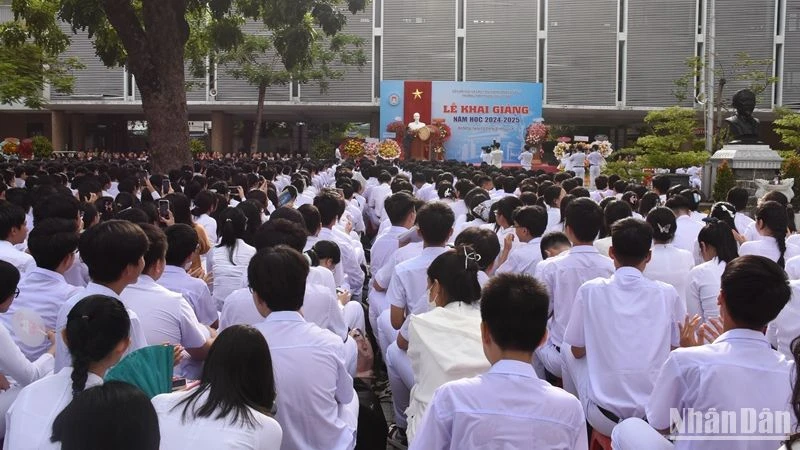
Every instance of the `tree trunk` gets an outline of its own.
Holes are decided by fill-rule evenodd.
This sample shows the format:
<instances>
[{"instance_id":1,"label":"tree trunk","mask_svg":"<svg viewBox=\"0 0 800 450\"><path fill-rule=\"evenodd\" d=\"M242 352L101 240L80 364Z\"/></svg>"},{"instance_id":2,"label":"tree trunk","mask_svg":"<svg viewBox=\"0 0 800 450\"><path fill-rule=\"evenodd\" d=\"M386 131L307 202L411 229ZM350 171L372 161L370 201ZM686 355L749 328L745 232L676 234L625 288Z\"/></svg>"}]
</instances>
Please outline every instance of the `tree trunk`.
<instances>
[{"instance_id":1,"label":"tree trunk","mask_svg":"<svg viewBox=\"0 0 800 450\"><path fill-rule=\"evenodd\" d=\"M253 130L253 135L250 148L250 154L258 152L259 141L262 121L266 89L266 84L260 84L258 90L257 108L256 117Z\"/></svg>"}]
</instances>

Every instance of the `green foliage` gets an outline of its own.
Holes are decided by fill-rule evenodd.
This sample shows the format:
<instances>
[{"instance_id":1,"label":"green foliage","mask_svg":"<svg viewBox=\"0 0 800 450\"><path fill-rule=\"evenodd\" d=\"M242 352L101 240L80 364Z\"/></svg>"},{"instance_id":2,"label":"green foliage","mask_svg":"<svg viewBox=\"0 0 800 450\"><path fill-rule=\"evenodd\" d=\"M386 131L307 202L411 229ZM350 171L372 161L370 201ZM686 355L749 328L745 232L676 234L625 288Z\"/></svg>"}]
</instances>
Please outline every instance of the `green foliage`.
<instances>
[{"instance_id":1,"label":"green foliage","mask_svg":"<svg viewBox=\"0 0 800 450\"><path fill-rule=\"evenodd\" d=\"M794 151L800 150L800 114L794 112L785 108L780 108L775 110L777 117L773 124L774 131L780 136L782 144Z\"/></svg>"},{"instance_id":2,"label":"green foliage","mask_svg":"<svg viewBox=\"0 0 800 450\"><path fill-rule=\"evenodd\" d=\"M191 139L189 142L190 152L194 155L202 154L207 152L206 144L203 140L199 139Z\"/></svg>"},{"instance_id":3,"label":"green foliage","mask_svg":"<svg viewBox=\"0 0 800 450\"><path fill-rule=\"evenodd\" d=\"M781 158L785 160L785 159L790 158L796 156L798 156L798 152L794 150L779 150L777 152Z\"/></svg>"},{"instance_id":4,"label":"green foliage","mask_svg":"<svg viewBox=\"0 0 800 450\"><path fill-rule=\"evenodd\" d=\"M642 149L647 153L654 152L676 152L695 149L699 148L696 130L698 125L695 110L676 106L660 110L655 110L648 113L644 119L650 133L637 139L636 146Z\"/></svg>"},{"instance_id":5,"label":"green foliage","mask_svg":"<svg viewBox=\"0 0 800 450\"><path fill-rule=\"evenodd\" d=\"M800 156L795 155L784 160L782 164L782 178L786 179L791 178L795 180L793 188L794 196L792 200L792 205L796 208L800 207Z\"/></svg>"},{"instance_id":6,"label":"green foliage","mask_svg":"<svg viewBox=\"0 0 800 450\"><path fill-rule=\"evenodd\" d=\"M664 168L673 170L679 168L684 168L694 166L702 166L709 160L709 153L702 151L696 152L679 152L675 153L659 152L654 152L648 153L638 158L639 163L644 167L651 168Z\"/></svg>"},{"instance_id":7,"label":"green foliage","mask_svg":"<svg viewBox=\"0 0 800 450\"><path fill-rule=\"evenodd\" d=\"M37 158L49 158L53 154L54 150L51 141L47 137L39 135L32 138L33 155Z\"/></svg>"},{"instance_id":8,"label":"green foliage","mask_svg":"<svg viewBox=\"0 0 800 450\"><path fill-rule=\"evenodd\" d=\"M324 139L320 138L311 142L309 153L309 157L313 160L329 160L335 158L335 145Z\"/></svg>"},{"instance_id":9,"label":"green foliage","mask_svg":"<svg viewBox=\"0 0 800 450\"><path fill-rule=\"evenodd\" d=\"M644 179L643 167L639 161L615 161L613 162L608 162L603 168L602 173L605 175L617 175L624 180L632 180L640 183Z\"/></svg>"},{"instance_id":10,"label":"green foliage","mask_svg":"<svg viewBox=\"0 0 800 450\"><path fill-rule=\"evenodd\" d=\"M720 81L724 80L728 82L735 81L746 83L748 88L755 93L759 103L763 95L771 85L777 82L778 78L772 75L773 59L754 59L744 52L739 52L732 64L724 65L718 55L715 63L714 78L716 87L720 86ZM703 57L690 57L685 62L688 71L679 78L673 81L674 87L672 94L679 103L695 97L695 89L705 70L705 62ZM728 100L718 94L715 98L714 106L726 107ZM699 97L703 98L702 92Z\"/></svg>"},{"instance_id":11,"label":"green foliage","mask_svg":"<svg viewBox=\"0 0 800 450\"><path fill-rule=\"evenodd\" d=\"M713 198L715 202L726 201L728 191L737 185L736 183L733 172L727 161L722 161L718 168L716 178L713 189Z\"/></svg>"},{"instance_id":12,"label":"green foliage","mask_svg":"<svg viewBox=\"0 0 800 450\"><path fill-rule=\"evenodd\" d=\"M634 159L644 154L645 153L643 149L635 147L625 148L616 150L606 159L610 162L617 161L621 161Z\"/></svg>"}]
</instances>

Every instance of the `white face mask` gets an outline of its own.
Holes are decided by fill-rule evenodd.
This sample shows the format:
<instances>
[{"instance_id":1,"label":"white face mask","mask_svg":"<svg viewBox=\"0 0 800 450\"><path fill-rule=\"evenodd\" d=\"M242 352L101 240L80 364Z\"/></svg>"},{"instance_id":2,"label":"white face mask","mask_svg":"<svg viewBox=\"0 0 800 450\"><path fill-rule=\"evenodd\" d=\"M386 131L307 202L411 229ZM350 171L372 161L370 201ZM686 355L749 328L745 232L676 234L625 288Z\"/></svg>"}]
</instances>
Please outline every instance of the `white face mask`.
<instances>
[{"instance_id":1,"label":"white face mask","mask_svg":"<svg viewBox=\"0 0 800 450\"><path fill-rule=\"evenodd\" d=\"M427 295L429 307L430 311L431 310L437 307L436 301L438 297L438 292L431 300L431 294L433 289L432 285L431 287L427 289Z\"/></svg>"}]
</instances>

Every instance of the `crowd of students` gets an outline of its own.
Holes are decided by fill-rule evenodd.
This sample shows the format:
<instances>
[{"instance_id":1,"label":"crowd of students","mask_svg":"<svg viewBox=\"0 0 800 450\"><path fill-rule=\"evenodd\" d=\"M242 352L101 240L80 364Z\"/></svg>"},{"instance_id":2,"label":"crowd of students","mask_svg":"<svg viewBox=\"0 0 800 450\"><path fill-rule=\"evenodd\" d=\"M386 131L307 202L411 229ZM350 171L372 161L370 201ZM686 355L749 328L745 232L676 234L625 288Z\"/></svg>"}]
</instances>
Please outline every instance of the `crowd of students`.
<instances>
[{"instance_id":1,"label":"crowd of students","mask_svg":"<svg viewBox=\"0 0 800 450\"><path fill-rule=\"evenodd\" d=\"M800 348L800 281L800 244L791 207L784 195L771 191L749 210L749 192L738 187L702 214L700 193L655 176L652 189L614 177L596 176L584 188L584 177L452 162L377 163L370 161L259 160L245 157L205 159L167 174L151 173L147 159L101 158L0 164L0 391L4 449L384 449L387 443L399 449L588 449L590 438L611 437L615 449L765 449L799 448L800 387L793 387ZM196 381L184 389L151 397L127 383L103 380L108 371L134 350L155 345L172 345L175 376ZM774 434L760 427L753 435L737 436L735 430L701 440L678 427L689 410L715 412L744 410L785 412L792 425ZM387 429L375 394L391 396L394 423ZM20 319L47 338L36 344L20 332Z\"/></svg>"}]
</instances>

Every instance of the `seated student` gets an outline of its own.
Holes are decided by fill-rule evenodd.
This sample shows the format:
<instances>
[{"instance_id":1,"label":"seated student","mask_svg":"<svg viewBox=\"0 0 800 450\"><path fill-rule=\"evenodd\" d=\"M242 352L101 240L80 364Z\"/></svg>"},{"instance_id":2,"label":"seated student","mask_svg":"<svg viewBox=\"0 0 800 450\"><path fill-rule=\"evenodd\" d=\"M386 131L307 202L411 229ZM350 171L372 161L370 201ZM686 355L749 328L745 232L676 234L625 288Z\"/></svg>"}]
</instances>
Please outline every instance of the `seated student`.
<instances>
[{"instance_id":1,"label":"seated student","mask_svg":"<svg viewBox=\"0 0 800 450\"><path fill-rule=\"evenodd\" d=\"M184 224L176 224L164 230L167 240L166 265L162 274L157 280L158 284L174 292L182 294L192 307L199 322L214 328L218 322L218 313L208 286L204 280L190 276L185 268L190 266L195 254L199 252L199 243L198 236L192 226Z\"/></svg>"},{"instance_id":2,"label":"seated student","mask_svg":"<svg viewBox=\"0 0 800 450\"><path fill-rule=\"evenodd\" d=\"M161 441L158 418L149 398L138 388L128 383L117 381L112 381L87 389L74 399L56 418L53 424L52 443L60 443L61 450L109 449L122 450L158 450Z\"/></svg>"},{"instance_id":3,"label":"seated student","mask_svg":"<svg viewBox=\"0 0 800 450\"><path fill-rule=\"evenodd\" d=\"M749 197L749 192L745 189L740 187L730 188L726 196L726 201L734 206L735 210L734 220L735 224L735 230L740 234L744 234L750 225L754 223L754 220L746 214Z\"/></svg>"},{"instance_id":4,"label":"seated student","mask_svg":"<svg viewBox=\"0 0 800 450\"><path fill-rule=\"evenodd\" d=\"M83 233L79 243L79 250L84 262L88 265L91 281L85 288L62 305L57 316L55 332L56 338L55 371L57 372L70 365L69 352L61 331L66 327L68 314L78 301L88 296L98 294L107 297L117 299L126 286L136 282L144 265L144 256L149 245L147 237L139 226L126 221L112 220L96 225ZM147 343L139 318L133 310L127 310L131 320L129 352L145 347Z\"/></svg>"},{"instance_id":5,"label":"seated student","mask_svg":"<svg viewBox=\"0 0 800 450\"><path fill-rule=\"evenodd\" d=\"M787 208L775 201L768 201L761 204L757 210L755 226L756 230L761 237L760 239L746 242L742 244L739 251L739 255L757 255L766 257L784 267L787 260L796 256L800 256L800 247L787 243L786 239L788 224Z\"/></svg>"},{"instance_id":6,"label":"seated student","mask_svg":"<svg viewBox=\"0 0 800 450\"><path fill-rule=\"evenodd\" d=\"M727 264L738 256L738 248L731 229L727 223L714 218L707 218L705 227L700 231L698 238L701 254L705 262L694 267L689 274L689 281L686 291L687 312L690 316L699 315L705 324L720 315L717 300L719 293L721 276Z\"/></svg>"},{"instance_id":7,"label":"seated student","mask_svg":"<svg viewBox=\"0 0 800 450\"><path fill-rule=\"evenodd\" d=\"M544 260L555 257L571 249L572 245L568 237L563 232L552 232L543 235L540 243L542 260Z\"/></svg>"},{"instance_id":8,"label":"seated student","mask_svg":"<svg viewBox=\"0 0 800 450\"><path fill-rule=\"evenodd\" d=\"M6 261L13 265L24 275L35 267L35 262L33 256L15 248L15 246L22 243L26 240L28 233L25 211L21 208L6 201L0 201L0 260Z\"/></svg>"},{"instance_id":9,"label":"seated student","mask_svg":"<svg viewBox=\"0 0 800 450\"><path fill-rule=\"evenodd\" d=\"M138 317L148 345L170 344L182 346L194 361L186 360L182 361L177 373L187 378L196 379L200 373L200 361L204 360L212 343L215 332L198 322L195 314L189 303L181 294L171 291L156 283L166 266L165 256L167 249L167 240L163 231L155 226L146 224L141 226L148 238L149 244L148 249L144 256L145 265L135 284L128 285L120 295L120 299L127 308L135 312Z\"/></svg>"},{"instance_id":10,"label":"seated student","mask_svg":"<svg viewBox=\"0 0 800 450\"><path fill-rule=\"evenodd\" d=\"M676 227L672 244L676 247L691 252L696 264L702 263L697 242L697 237L704 224L695 220L691 216L691 203L689 199L681 194L675 194L669 198L665 206L672 210L676 217Z\"/></svg>"},{"instance_id":11,"label":"seated student","mask_svg":"<svg viewBox=\"0 0 800 450\"><path fill-rule=\"evenodd\" d=\"M207 255L208 270L213 276L213 285L212 294L217 306L217 310L221 311L225 298L232 292L240 287L248 262L255 252L255 248L249 245L244 241L247 219L242 210L235 208L228 208L223 212L222 221L219 230L220 237L219 244Z\"/></svg>"},{"instance_id":12,"label":"seated student","mask_svg":"<svg viewBox=\"0 0 800 450\"><path fill-rule=\"evenodd\" d=\"M676 226L676 219L674 213L669 208L661 207L656 207L647 214L646 221L651 227L653 239L650 258L643 272L647 278L672 285L678 293L682 303L686 304L686 291L689 281L689 274L695 265L694 259L691 252L675 247L672 243L675 236Z\"/></svg>"},{"instance_id":13,"label":"seated student","mask_svg":"<svg viewBox=\"0 0 800 450\"><path fill-rule=\"evenodd\" d=\"M667 358L672 347L679 346L679 326L686 314L685 307L674 287L661 282L647 279L642 272L650 260L653 232L649 224L633 217L616 222L612 228L612 246L609 251L617 271L609 278L598 278L584 283L577 291L569 322L565 331L562 355L569 373L576 387L589 424L603 435L610 436L612 429L620 420L631 417L642 417L658 370Z\"/></svg>"},{"instance_id":14,"label":"seated student","mask_svg":"<svg viewBox=\"0 0 800 450\"><path fill-rule=\"evenodd\" d=\"M549 373L557 377L562 377L562 361L561 348L564 332L570 317L575 295L578 289L584 282L598 277L605 278L613 274L614 268L612 260L600 254L592 245L602 226L603 215L599 205L586 198L579 198L572 202L565 212L565 233L573 245L572 249L553 258L546 259L537 264L535 278L543 283L547 289L551 303L552 316L548 324L548 341L536 351L537 356ZM569 384L571 380L567 377L563 377L566 383L565 388L571 393L575 388Z\"/></svg>"},{"instance_id":15,"label":"seated student","mask_svg":"<svg viewBox=\"0 0 800 450\"><path fill-rule=\"evenodd\" d=\"M364 254L362 250L356 251L356 246L348 235L335 227L345 208L344 200L336 193L327 191L314 198L314 205L319 210L322 228L318 236L319 240L329 240L337 243L342 253L342 269L346 277L348 287L353 299L357 301L360 299L365 277L364 273L360 265L360 254ZM381 209L383 209L383 200L381 200Z\"/></svg>"},{"instance_id":16,"label":"seated student","mask_svg":"<svg viewBox=\"0 0 800 450\"><path fill-rule=\"evenodd\" d=\"M477 263L479 270L477 276L479 284L483 287L489 280L488 273L493 272L497 258L501 251L499 241L496 234L489 230L481 228L469 228L462 231L455 239L454 246L467 246L472 248L478 256Z\"/></svg>"},{"instance_id":17,"label":"seated student","mask_svg":"<svg viewBox=\"0 0 800 450\"><path fill-rule=\"evenodd\" d=\"M586 424L580 402L571 395L537 378L530 363L535 349L545 341L548 310L548 296L544 287L529 276L516 274L502 274L493 278L482 292L480 303L483 352L492 365L488 372L479 376L446 383L436 391L410 446L411 450L466 450L491 448L502 442L503 448L554 448L584 450L588 447Z\"/></svg>"},{"instance_id":18,"label":"seated student","mask_svg":"<svg viewBox=\"0 0 800 450\"><path fill-rule=\"evenodd\" d=\"M75 395L88 388L102 384L106 371L118 363L130 345L130 318L123 304L115 298L102 295L90 295L77 302L69 311L65 328L61 332L68 343L72 365L56 374L37 381L22 390L6 416L6 434L3 448L8 450L27 449L60 449L59 444L50 442L55 418L72 400Z\"/></svg>"},{"instance_id":19,"label":"seated student","mask_svg":"<svg viewBox=\"0 0 800 450\"><path fill-rule=\"evenodd\" d=\"M36 262L37 267L31 270L22 280L19 285L19 294L9 309L9 311L0 318L7 329L12 330L12 318L15 312L23 308L33 311L42 319L45 329L54 331L59 310L63 304L81 289L68 284L63 275L73 264L80 237L73 221L61 219L49 219L40 223L30 232L28 240L28 250ZM45 353L51 345L45 341L35 347L27 345L15 335L14 340L28 359L34 361Z\"/></svg>"},{"instance_id":20,"label":"seated student","mask_svg":"<svg viewBox=\"0 0 800 450\"><path fill-rule=\"evenodd\" d=\"M513 273L526 273L533 275L537 263L542 260L540 245L541 237L547 225L547 212L539 206L518 207L513 214L513 222L515 233L506 236L502 253L499 258L499 265L494 273L498 274L508 272ZM512 248L514 235L520 243Z\"/></svg>"},{"instance_id":21,"label":"seated student","mask_svg":"<svg viewBox=\"0 0 800 450\"><path fill-rule=\"evenodd\" d=\"M604 222L598 239L594 241L593 246L603 255L608 257L608 252L611 245L611 227L617 221L628 217L632 217L633 213L629 202L620 200L612 199L602 207L603 209Z\"/></svg>"},{"instance_id":22,"label":"seated student","mask_svg":"<svg viewBox=\"0 0 800 450\"><path fill-rule=\"evenodd\" d=\"M775 263L764 257L749 255L732 260L726 267L722 276L719 303L724 333L710 344L674 350L661 368L646 409L647 424L640 419L630 419L622 422L614 430L612 437L615 449L686 449L775 450L780 444L780 437L759 436L760 431L749 432L736 426L729 434L744 437L738 441L731 437L722 444L717 440L709 441L687 440L693 437L689 428L676 426L674 412L678 411L683 422L693 419L685 415L694 410L700 415L734 413L737 426L742 420L741 413L746 410L767 411L789 415L790 410L792 362L779 352L772 350L762 330L778 315L788 302L792 293L784 271ZM677 435L674 446L658 433ZM702 426L695 434L706 434L707 430Z\"/></svg>"},{"instance_id":23,"label":"seated student","mask_svg":"<svg viewBox=\"0 0 800 450\"><path fill-rule=\"evenodd\" d=\"M282 431L276 420L271 417L276 395L272 361L268 345L262 334L252 326L235 325L220 333L211 348L206 359L199 385L186 391L159 395L151 399L159 418L163 449L197 448L224 449L242 448L279 450L281 446Z\"/></svg>"},{"instance_id":24,"label":"seated student","mask_svg":"<svg viewBox=\"0 0 800 450\"><path fill-rule=\"evenodd\" d=\"M352 450L355 445L358 411L358 399L353 388L353 381L345 366L344 345L341 338L305 320L300 313L309 269L305 258L297 251L285 246L260 249L250 262L248 269L248 282L253 291L253 298L260 313L266 319L255 326L267 340L272 358L277 392L277 420L284 432L282 449L311 449Z\"/></svg>"},{"instance_id":25,"label":"seated student","mask_svg":"<svg viewBox=\"0 0 800 450\"><path fill-rule=\"evenodd\" d=\"M308 250L305 254L311 261L311 265L329 270L332 275L341 261L341 250L336 242L325 240L321 240L316 242L312 248ZM345 323L350 330L358 330L365 331L366 327L364 315L364 309L361 303L356 301L351 301L351 294L341 287L337 292L338 305L344 317Z\"/></svg>"},{"instance_id":26,"label":"seated student","mask_svg":"<svg viewBox=\"0 0 800 450\"><path fill-rule=\"evenodd\" d=\"M469 247L457 247L438 256L427 269L428 283L428 301L435 307L428 312L410 316L409 338L406 343L408 357L411 362L415 383L411 390L409 407L406 412L408 425L407 432L408 440L413 441L415 431L436 389L447 382L483 373L490 366L482 354L480 334L480 315L479 304L481 289L477 276L479 269L477 262L480 256Z\"/></svg>"}]
</instances>

